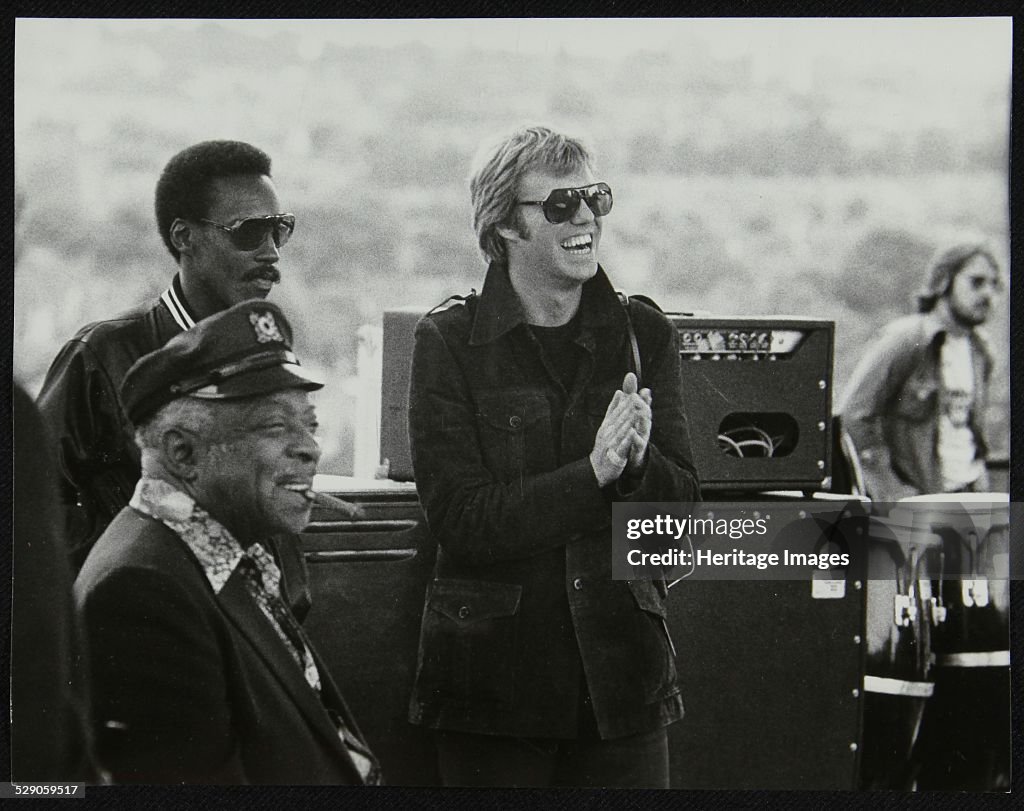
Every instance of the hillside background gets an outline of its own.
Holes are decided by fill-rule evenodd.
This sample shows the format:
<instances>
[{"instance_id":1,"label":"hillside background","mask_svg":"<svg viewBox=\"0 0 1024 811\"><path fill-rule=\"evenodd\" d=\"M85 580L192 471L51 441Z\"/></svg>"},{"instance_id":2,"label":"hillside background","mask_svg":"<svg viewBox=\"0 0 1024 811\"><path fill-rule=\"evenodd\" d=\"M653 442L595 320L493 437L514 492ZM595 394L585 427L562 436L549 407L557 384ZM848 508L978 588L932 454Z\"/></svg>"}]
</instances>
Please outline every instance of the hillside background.
<instances>
[{"instance_id":1,"label":"hillside background","mask_svg":"<svg viewBox=\"0 0 1024 811\"><path fill-rule=\"evenodd\" d=\"M15 265L14 373L35 393L59 346L86 322L107 317L160 293L175 270L152 221L153 186L164 164L180 148L208 138L239 138L269 152L282 205L297 214L298 228L281 259L283 282L271 294L295 322L298 354L331 381L318 400L325 453L322 472L353 473L357 433L366 433L367 374L357 355L376 344L382 311L404 305L428 309L449 295L480 287L484 268L471 230L466 175L479 140L526 122L546 122L587 136L599 155L598 177L612 184L616 201L602 240L602 262L619 288L652 296L667 310L705 310L727 315L788 314L836 321L835 389L840 393L866 341L887 321L908 311L932 251L965 235L986 238L1007 268L1010 21L988 20L713 20L166 22L18 20L15 41ZM989 326L998 357L990 420L997 455L1008 451L1008 310L1005 296Z\"/></svg>"}]
</instances>

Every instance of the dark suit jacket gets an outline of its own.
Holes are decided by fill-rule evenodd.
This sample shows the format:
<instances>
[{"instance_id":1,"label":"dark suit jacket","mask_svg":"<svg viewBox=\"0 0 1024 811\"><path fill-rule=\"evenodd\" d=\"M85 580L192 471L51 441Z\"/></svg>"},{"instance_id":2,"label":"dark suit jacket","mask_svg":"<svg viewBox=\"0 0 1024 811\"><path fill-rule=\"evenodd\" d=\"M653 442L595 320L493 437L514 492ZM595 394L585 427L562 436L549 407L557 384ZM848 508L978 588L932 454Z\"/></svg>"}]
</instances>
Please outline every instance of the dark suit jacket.
<instances>
[{"instance_id":1,"label":"dark suit jacket","mask_svg":"<svg viewBox=\"0 0 1024 811\"><path fill-rule=\"evenodd\" d=\"M195 556L174 532L161 523L129 507L122 510L98 540L75 583L75 593L89 643L98 757L117 782L179 783L358 784L362 782L324 706L339 714L353 733L360 734L337 689L314 650L323 686L323 702L305 680L304 675L246 588L243 574L237 570L216 595Z\"/></svg>"},{"instance_id":2,"label":"dark suit jacket","mask_svg":"<svg viewBox=\"0 0 1024 811\"><path fill-rule=\"evenodd\" d=\"M73 665L80 653L81 633L76 623L72 595L72 579L62 527L55 512L57 477L46 455L38 451L47 440L46 430L29 395L15 382L12 391L14 425L13 576L11 660L11 751L12 777L19 781L95 781L98 776L92 767L86 719L89 713L88 686Z\"/></svg>"}]
</instances>

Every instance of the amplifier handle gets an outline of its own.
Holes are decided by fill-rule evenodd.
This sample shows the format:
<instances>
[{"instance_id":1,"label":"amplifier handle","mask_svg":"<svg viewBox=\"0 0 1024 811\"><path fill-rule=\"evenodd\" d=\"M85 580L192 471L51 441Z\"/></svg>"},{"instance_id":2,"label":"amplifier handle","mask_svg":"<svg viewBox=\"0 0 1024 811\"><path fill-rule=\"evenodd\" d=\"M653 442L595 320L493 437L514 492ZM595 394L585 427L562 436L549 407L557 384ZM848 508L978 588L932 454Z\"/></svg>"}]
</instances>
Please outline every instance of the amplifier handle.
<instances>
[{"instance_id":1,"label":"amplifier handle","mask_svg":"<svg viewBox=\"0 0 1024 811\"><path fill-rule=\"evenodd\" d=\"M382 520L332 521L328 520L311 522L302 532L312 534L325 534L329 533L348 534L357 534L399 532L411 530L417 526L419 522L412 519L385 519Z\"/></svg>"},{"instance_id":2,"label":"amplifier handle","mask_svg":"<svg viewBox=\"0 0 1024 811\"><path fill-rule=\"evenodd\" d=\"M418 554L415 548L400 548L398 549L364 550L338 550L307 552L304 556L306 561L311 564L398 561L412 559Z\"/></svg>"}]
</instances>

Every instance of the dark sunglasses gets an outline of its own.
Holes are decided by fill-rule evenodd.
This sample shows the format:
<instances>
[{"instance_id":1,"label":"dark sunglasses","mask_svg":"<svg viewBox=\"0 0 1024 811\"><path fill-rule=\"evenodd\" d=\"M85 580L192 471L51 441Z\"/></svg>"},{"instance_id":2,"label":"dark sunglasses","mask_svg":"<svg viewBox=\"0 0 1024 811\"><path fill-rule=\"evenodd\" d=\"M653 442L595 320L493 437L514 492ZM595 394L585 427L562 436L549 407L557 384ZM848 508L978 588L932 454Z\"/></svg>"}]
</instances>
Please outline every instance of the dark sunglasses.
<instances>
[{"instance_id":1,"label":"dark sunglasses","mask_svg":"<svg viewBox=\"0 0 1024 811\"><path fill-rule=\"evenodd\" d=\"M541 206L545 217L551 224L559 224L567 221L576 215L582 201L585 201L595 216L606 216L610 211L613 204L612 190L608 184L601 182L587 186L574 188L561 188L553 189L544 201L517 201L517 205L534 205Z\"/></svg>"},{"instance_id":2,"label":"dark sunglasses","mask_svg":"<svg viewBox=\"0 0 1024 811\"><path fill-rule=\"evenodd\" d=\"M200 222L211 225L227 233L234 247L240 251L253 251L263 245L268 235L272 237L275 246L279 248L287 243L295 227L295 216L291 214L276 214L242 219L228 225L201 217Z\"/></svg>"}]
</instances>

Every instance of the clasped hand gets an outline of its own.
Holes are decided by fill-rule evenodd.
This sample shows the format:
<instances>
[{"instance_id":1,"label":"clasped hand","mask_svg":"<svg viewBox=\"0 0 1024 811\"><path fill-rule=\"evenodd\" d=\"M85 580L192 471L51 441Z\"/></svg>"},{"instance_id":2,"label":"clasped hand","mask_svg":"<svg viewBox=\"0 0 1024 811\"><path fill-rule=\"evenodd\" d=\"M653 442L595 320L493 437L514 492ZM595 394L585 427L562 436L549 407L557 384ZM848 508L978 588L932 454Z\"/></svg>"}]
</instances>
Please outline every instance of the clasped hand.
<instances>
[{"instance_id":1,"label":"clasped hand","mask_svg":"<svg viewBox=\"0 0 1024 811\"><path fill-rule=\"evenodd\" d=\"M599 485L603 487L619 478L624 471L639 472L645 460L652 424L651 393L648 387L637 391L637 377L632 371L625 375L622 387L612 397L596 436L594 446L589 458Z\"/></svg>"}]
</instances>

